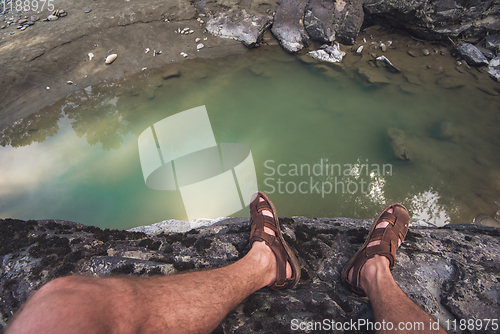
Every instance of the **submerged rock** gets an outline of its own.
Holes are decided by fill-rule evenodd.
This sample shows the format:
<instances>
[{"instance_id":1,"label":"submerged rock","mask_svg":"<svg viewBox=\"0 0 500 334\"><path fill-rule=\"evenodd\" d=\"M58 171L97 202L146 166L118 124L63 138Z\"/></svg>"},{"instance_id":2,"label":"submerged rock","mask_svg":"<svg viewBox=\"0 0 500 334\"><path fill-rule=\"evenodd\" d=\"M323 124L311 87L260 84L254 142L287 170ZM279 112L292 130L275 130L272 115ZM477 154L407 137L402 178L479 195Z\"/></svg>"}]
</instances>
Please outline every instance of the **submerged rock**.
<instances>
[{"instance_id":1,"label":"submerged rock","mask_svg":"<svg viewBox=\"0 0 500 334\"><path fill-rule=\"evenodd\" d=\"M308 55L309 56L313 58L318 60L332 63L336 63L341 62L346 53L340 50L340 47L338 43L336 43L332 46L326 45L322 45L319 50L309 52Z\"/></svg>"},{"instance_id":2,"label":"submerged rock","mask_svg":"<svg viewBox=\"0 0 500 334\"><path fill-rule=\"evenodd\" d=\"M480 225L483 226L496 227L500 227L500 222L493 218L488 215L484 214L478 214L474 219L474 224Z\"/></svg>"},{"instance_id":3,"label":"submerged rock","mask_svg":"<svg viewBox=\"0 0 500 334\"><path fill-rule=\"evenodd\" d=\"M488 60L477 47L469 43L464 43L460 45L457 48L458 53L464 58L469 65L479 66L484 65L488 65Z\"/></svg>"},{"instance_id":4,"label":"submerged rock","mask_svg":"<svg viewBox=\"0 0 500 334\"><path fill-rule=\"evenodd\" d=\"M358 73L361 78L362 79L367 83L370 85L383 85L391 83L391 80L379 70L375 69L367 68L358 68Z\"/></svg>"},{"instance_id":5,"label":"submerged rock","mask_svg":"<svg viewBox=\"0 0 500 334\"><path fill-rule=\"evenodd\" d=\"M437 138L442 139L450 139L456 135L456 131L455 126L453 123L446 121L442 121L444 122L440 122L437 126L436 133Z\"/></svg>"},{"instance_id":6,"label":"submerged rock","mask_svg":"<svg viewBox=\"0 0 500 334\"><path fill-rule=\"evenodd\" d=\"M465 86L465 83L461 80L457 78L451 77L441 77L443 78L439 78L436 82L439 86L445 89L456 89L461 88Z\"/></svg>"},{"instance_id":7,"label":"submerged rock","mask_svg":"<svg viewBox=\"0 0 500 334\"><path fill-rule=\"evenodd\" d=\"M172 274L187 270L221 267L234 262L248 253L250 228L248 218L233 218L212 222L211 226L187 229L185 233L179 233L176 225L171 228L170 222L158 223L154 229L143 229L146 233L111 230L102 230L96 227L61 221L36 221L0 220L0 253L2 257L0 283L0 326L4 326L15 311L19 309L33 291L54 278L72 274L81 274L99 277L118 275L136 277L147 277ZM361 318L373 320L369 300L358 297L346 289L339 278L343 266L364 242L372 221L341 218L289 218L279 217L284 237L296 253L302 269L302 277L297 287L291 290L274 291L262 289L253 294L229 314L215 332L230 333L272 332L289 333L291 320L332 319L343 322L356 321ZM500 289L497 270L500 266L500 229L473 225L448 225L442 228L411 227L398 252L395 266L392 272L396 282L413 301L443 324L446 320L499 317L500 311L497 293Z\"/></svg>"},{"instance_id":8,"label":"submerged rock","mask_svg":"<svg viewBox=\"0 0 500 334\"><path fill-rule=\"evenodd\" d=\"M406 161L410 160L407 147L406 146L406 135L404 131L396 128L387 128L387 138L394 158L398 160Z\"/></svg>"}]
</instances>

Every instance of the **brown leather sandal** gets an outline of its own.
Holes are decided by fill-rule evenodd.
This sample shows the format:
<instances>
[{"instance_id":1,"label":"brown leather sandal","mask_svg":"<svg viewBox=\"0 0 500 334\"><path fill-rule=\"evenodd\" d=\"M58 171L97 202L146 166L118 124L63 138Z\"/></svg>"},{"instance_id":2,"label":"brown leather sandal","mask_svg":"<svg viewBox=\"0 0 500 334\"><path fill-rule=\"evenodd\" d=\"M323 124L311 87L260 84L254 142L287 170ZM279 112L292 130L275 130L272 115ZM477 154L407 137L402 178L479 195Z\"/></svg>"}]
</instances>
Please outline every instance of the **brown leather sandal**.
<instances>
[{"instance_id":1,"label":"brown leather sandal","mask_svg":"<svg viewBox=\"0 0 500 334\"><path fill-rule=\"evenodd\" d=\"M280 230L278 217L274 205L266 194L262 192L258 192L256 198L250 203L251 222L250 246L256 241L263 241L268 245L275 255L277 266L277 274L275 282L268 286L274 290L292 288L299 282L301 271L299 263L293 252L285 241ZM286 265L288 261L292 269L292 274L291 278L286 278ZM266 226L275 232L275 235L271 235L263 231ZM268 210L272 213L273 217L269 217L261 213L266 210ZM265 201L260 201L261 197Z\"/></svg>"},{"instance_id":2,"label":"brown leather sandal","mask_svg":"<svg viewBox=\"0 0 500 334\"><path fill-rule=\"evenodd\" d=\"M343 268L341 274L342 281L350 290L360 296L366 296L360 285L360 275L361 269L368 259L372 258L376 255L384 256L389 260L391 271L395 263L396 251L399 246L399 240L403 242L408 230L409 224L409 215L407 209L402 205L398 203L394 203L385 207L374 220L369 234L365 242L361 248L347 263ZM376 228L381 222L389 222L386 228ZM348 281L348 274L352 267L353 269L352 281ZM380 240L380 244L368 247L368 243ZM387 212L390 208L393 208L393 214Z\"/></svg>"}]
</instances>

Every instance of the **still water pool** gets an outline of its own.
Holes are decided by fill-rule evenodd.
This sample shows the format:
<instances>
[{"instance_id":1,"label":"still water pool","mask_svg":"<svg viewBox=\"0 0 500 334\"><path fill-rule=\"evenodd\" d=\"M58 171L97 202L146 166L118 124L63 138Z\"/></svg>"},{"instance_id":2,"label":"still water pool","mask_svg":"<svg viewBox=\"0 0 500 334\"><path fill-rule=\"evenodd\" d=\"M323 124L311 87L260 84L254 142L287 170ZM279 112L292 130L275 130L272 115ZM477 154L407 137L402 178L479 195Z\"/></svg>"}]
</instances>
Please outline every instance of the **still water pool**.
<instances>
[{"instance_id":1,"label":"still water pool","mask_svg":"<svg viewBox=\"0 0 500 334\"><path fill-rule=\"evenodd\" d=\"M305 63L274 46L235 56L212 60L195 60L152 71L147 71L126 79L86 88L4 129L0 151L0 216L24 219L62 219L102 227L126 229L170 219L186 220L187 216L179 192L154 190L146 187L141 169L138 148L138 136L152 124L187 109L205 105L217 142L245 144L252 150L259 190L269 193L281 216L372 218L384 203L398 201L406 205L415 219L436 225L469 223L481 212L494 216L497 209L495 202L500 196L500 130L499 97L486 94L476 88L472 75L467 74L466 86L455 89L445 89L435 84L438 74L415 68L413 74L419 78L411 91L403 88L410 83L402 74L388 74L393 83L378 87L367 86L348 70L344 72ZM387 137L388 127L404 131L409 161L399 161L394 158ZM161 76L177 67L183 75L165 80ZM332 190L327 186L322 194L321 184L332 184ZM247 216L248 207L235 215Z\"/></svg>"}]
</instances>

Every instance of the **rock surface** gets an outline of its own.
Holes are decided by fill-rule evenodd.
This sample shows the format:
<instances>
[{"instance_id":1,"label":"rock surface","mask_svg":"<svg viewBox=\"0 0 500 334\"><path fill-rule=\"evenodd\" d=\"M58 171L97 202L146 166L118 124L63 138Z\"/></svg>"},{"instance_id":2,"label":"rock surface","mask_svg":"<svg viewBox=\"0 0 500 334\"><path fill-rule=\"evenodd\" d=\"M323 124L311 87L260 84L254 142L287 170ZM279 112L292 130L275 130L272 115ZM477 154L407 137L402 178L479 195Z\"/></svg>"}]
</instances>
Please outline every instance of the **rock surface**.
<instances>
[{"instance_id":1,"label":"rock surface","mask_svg":"<svg viewBox=\"0 0 500 334\"><path fill-rule=\"evenodd\" d=\"M265 30L272 24L272 16L266 15L250 14L243 10L242 12L230 13L222 13L208 20L206 27L208 32L214 36L238 40L242 42L245 46L250 47L256 46Z\"/></svg>"},{"instance_id":2,"label":"rock surface","mask_svg":"<svg viewBox=\"0 0 500 334\"><path fill-rule=\"evenodd\" d=\"M309 37L306 31L303 23L304 11L309 0L283 0L280 4L276 11L272 28L272 32L276 38L277 38L284 49L290 52L297 52L304 48L309 40Z\"/></svg>"},{"instance_id":3,"label":"rock surface","mask_svg":"<svg viewBox=\"0 0 500 334\"><path fill-rule=\"evenodd\" d=\"M1 254L1 323L2 327L32 292L53 278L71 274L80 274L104 277L112 275L123 275L147 277L172 274L185 270L218 267L234 262L248 251L249 225L248 218L219 220L210 226L190 230L184 233L168 232L172 222L161 223L139 229L147 233L109 230L63 221L36 221L0 220ZM285 238L296 251L302 270L302 279L295 289L282 291L259 290L232 311L214 333L253 332L260 331L286 333L291 332L290 323L293 317L304 321L330 319L341 321L373 318L368 299L355 296L342 285L340 278L341 268L363 243L372 221L340 218L322 219L295 217L280 219ZM399 251L393 274L398 284L411 299L444 324L447 319L496 318L500 312L500 253L500 229L470 225L449 225L442 228L411 228ZM178 223L174 230L184 229L188 225Z\"/></svg>"},{"instance_id":4,"label":"rock surface","mask_svg":"<svg viewBox=\"0 0 500 334\"><path fill-rule=\"evenodd\" d=\"M308 53L309 56L313 58L318 60L332 63L336 63L341 62L346 53L340 50L339 44L336 42L333 46L327 45L322 45L320 49L318 50L312 51Z\"/></svg>"},{"instance_id":5,"label":"rock surface","mask_svg":"<svg viewBox=\"0 0 500 334\"><path fill-rule=\"evenodd\" d=\"M444 39L461 36L472 37L482 37L488 32L496 32L500 27L500 5L497 1L489 0L485 1L477 0L468 1L452 0L438 0L434 1L424 0L403 1L387 0L366 0L363 5L367 21L375 22L399 28L403 28L422 38L429 39Z\"/></svg>"},{"instance_id":6,"label":"rock surface","mask_svg":"<svg viewBox=\"0 0 500 334\"><path fill-rule=\"evenodd\" d=\"M479 49L473 45L469 43L464 43L460 45L457 48L458 53L464 58L469 65L478 66L484 65L488 65L489 63L488 59L487 59Z\"/></svg>"},{"instance_id":7,"label":"rock surface","mask_svg":"<svg viewBox=\"0 0 500 334\"><path fill-rule=\"evenodd\" d=\"M332 42L335 40L343 44L350 45L354 44L364 19L364 14L362 6L363 2L359 0L349 1L337 0L339 1L317 0L310 0L305 9L304 18L304 25L308 34L312 39L323 43Z\"/></svg>"}]
</instances>

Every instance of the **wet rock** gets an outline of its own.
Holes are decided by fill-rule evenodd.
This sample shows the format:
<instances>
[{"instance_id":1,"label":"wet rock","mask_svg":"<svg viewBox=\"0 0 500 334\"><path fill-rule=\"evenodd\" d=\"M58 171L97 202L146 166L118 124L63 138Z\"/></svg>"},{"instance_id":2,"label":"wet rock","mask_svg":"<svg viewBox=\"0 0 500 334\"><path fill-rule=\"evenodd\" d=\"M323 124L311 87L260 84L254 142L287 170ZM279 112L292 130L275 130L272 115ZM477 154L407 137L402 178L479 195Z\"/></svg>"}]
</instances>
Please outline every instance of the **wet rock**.
<instances>
[{"instance_id":1,"label":"wet rock","mask_svg":"<svg viewBox=\"0 0 500 334\"><path fill-rule=\"evenodd\" d=\"M350 1L344 1L310 0L305 8L304 19L304 26L311 39L326 43L336 40L341 43L346 45L350 45L354 44L364 18L364 13L362 7L363 1L358 0Z\"/></svg>"},{"instance_id":2,"label":"wet rock","mask_svg":"<svg viewBox=\"0 0 500 334\"><path fill-rule=\"evenodd\" d=\"M108 55L105 60L105 64L109 65L110 64L114 62L117 58L117 54L110 54L112 55Z\"/></svg>"},{"instance_id":3,"label":"wet rock","mask_svg":"<svg viewBox=\"0 0 500 334\"><path fill-rule=\"evenodd\" d=\"M500 65L500 56L497 56L490 60L489 64L487 65L490 67L499 67Z\"/></svg>"},{"instance_id":4,"label":"wet rock","mask_svg":"<svg viewBox=\"0 0 500 334\"><path fill-rule=\"evenodd\" d=\"M500 82L500 70L493 67L488 67L487 73L489 74L491 78L492 78L498 82Z\"/></svg>"},{"instance_id":5,"label":"wet rock","mask_svg":"<svg viewBox=\"0 0 500 334\"><path fill-rule=\"evenodd\" d=\"M233 218L210 222L191 230L191 222L183 222L187 229L179 234L178 224L168 221L156 224L155 228L139 228L147 233L102 229L63 221L24 221L1 220L0 246L2 255L0 285L0 323L3 327L13 313L24 303L32 292L54 278L72 274L88 275L96 277L129 276L137 279L159 275L168 275L191 269L217 268L231 263L248 253L249 218ZM283 218L279 219L284 236L297 255L302 268L302 278L295 289L276 292L265 289L257 291L226 317L216 332L253 333L258 327L261 332L289 332L291 320L332 319L343 322L365 318L374 321L367 298L357 297L345 288L340 279L340 271L349 258L361 247L371 225L371 220L357 220L342 218ZM392 272L396 282L414 302L443 323L447 320L470 319L479 314L494 319L500 312L496 291L500 290L497 269L500 265L500 229L471 225L448 225L442 228L412 227L398 251L395 266Z\"/></svg>"},{"instance_id":6,"label":"wet rock","mask_svg":"<svg viewBox=\"0 0 500 334\"><path fill-rule=\"evenodd\" d=\"M332 46L326 45L322 45L319 50L309 52L308 55L309 56L313 58L318 60L332 63L336 63L341 62L346 53L340 50L340 47L338 43L336 43Z\"/></svg>"},{"instance_id":7,"label":"wet rock","mask_svg":"<svg viewBox=\"0 0 500 334\"><path fill-rule=\"evenodd\" d=\"M359 46L356 50L356 54L361 54L364 47L363 46L362 44L361 46Z\"/></svg>"},{"instance_id":8,"label":"wet rock","mask_svg":"<svg viewBox=\"0 0 500 334\"><path fill-rule=\"evenodd\" d=\"M495 57L495 53L488 49L481 46L476 46L479 51L489 60L490 60Z\"/></svg>"},{"instance_id":9,"label":"wet rock","mask_svg":"<svg viewBox=\"0 0 500 334\"><path fill-rule=\"evenodd\" d=\"M439 78L436 82L439 86L445 89L456 89L461 88L465 86L465 83L461 80L456 78L450 77L441 77L443 78Z\"/></svg>"},{"instance_id":10,"label":"wet rock","mask_svg":"<svg viewBox=\"0 0 500 334\"><path fill-rule=\"evenodd\" d=\"M414 50L407 50L407 54L413 57L418 57L418 53Z\"/></svg>"},{"instance_id":11,"label":"wet rock","mask_svg":"<svg viewBox=\"0 0 500 334\"><path fill-rule=\"evenodd\" d=\"M165 81L166 80L173 78L180 77L181 75L181 71L177 68L172 68L163 73L162 77Z\"/></svg>"},{"instance_id":12,"label":"wet rock","mask_svg":"<svg viewBox=\"0 0 500 334\"><path fill-rule=\"evenodd\" d=\"M492 50L498 52L500 51L500 35L487 35L485 39L485 45L487 49Z\"/></svg>"},{"instance_id":13,"label":"wet rock","mask_svg":"<svg viewBox=\"0 0 500 334\"><path fill-rule=\"evenodd\" d=\"M210 18L206 25L206 28L209 33L215 36L237 40L242 42L245 46L250 47L256 46L256 45L261 38L264 32L272 23L272 17L268 15L250 14L243 9L241 12L231 13L221 13L214 17Z\"/></svg>"},{"instance_id":14,"label":"wet rock","mask_svg":"<svg viewBox=\"0 0 500 334\"><path fill-rule=\"evenodd\" d=\"M379 46L382 52L383 52L387 51L387 47L386 44L382 43L379 45Z\"/></svg>"},{"instance_id":15,"label":"wet rock","mask_svg":"<svg viewBox=\"0 0 500 334\"><path fill-rule=\"evenodd\" d=\"M479 66L484 65L488 65L488 61L486 57L484 56L478 48L473 45L469 43L463 43L457 47L457 50L461 57L463 57L469 65Z\"/></svg>"},{"instance_id":16,"label":"wet rock","mask_svg":"<svg viewBox=\"0 0 500 334\"><path fill-rule=\"evenodd\" d=\"M405 1L383 0L366 0L363 6L367 22L377 23L396 28L402 28L421 38L432 40L446 40L450 37L466 36L483 37L488 32L497 32L500 28L500 8L497 4L493 5L491 1L473 1L465 2L458 0L445 0L429 1L425 0Z\"/></svg>"},{"instance_id":17,"label":"wet rock","mask_svg":"<svg viewBox=\"0 0 500 334\"><path fill-rule=\"evenodd\" d=\"M429 50L427 49L421 49L420 51L423 56L429 56L430 54Z\"/></svg>"},{"instance_id":18,"label":"wet rock","mask_svg":"<svg viewBox=\"0 0 500 334\"><path fill-rule=\"evenodd\" d=\"M363 80L370 85L374 85L376 86L381 85L385 85L391 83L391 80L383 73L379 70L378 69L364 68L358 68L358 73L362 80Z\"/></svg>"},{"instance_id":19,"label":"wet rock","mask_svg":"<svg viewBox=\"0 0 500 334\"><path fill-rule=\"evenodd\" d=\"M406 135L404 131L396 128L387 128L387 135L386 137L391 149L394 158L398 160L404 161L408 161L410 160L406 143Z\"/></svg>"},{"instance_id":20,"label":"wet rock","mask_svg":"<svg viewBox=\"0 0 500 334\"><path fill-rule=\"evenodd\" d=\"M47 15L47 20L52 21L58 20L59 17L55 15L49 15L48 17Z\"/></svg>"},{"instance_id":21,"label":"wet rock","mask_svg":"<svg viewBox=\"0 0 500 334\"><path fill-rule=\"evenodd\" d=\"M292 0L282 0L277 9L274 17L274 21L272 27L272 33L278 40L284 49L289 52L297 52L304 48L305 44L309 41L309 37L304 27L303 20L305 8L309 0L300 0L296 1Z\"/></svg>"},{"instance_id":22,"label":"wet rock","mask_svg":"<svg viewBox=\"0 0 500 334\"><path fill-rule=\"evenodd\" d=\"M496 227L500 227L500 222L486 214L478 214L474 219L474 224L476 224L482 226Z\"/></svg>"},{"instance_id":23,"label":"wet rock","mask_svg":"<svg viewBox=\"0 0 500 334\"><path fill-rule=\"evenodd\" d=\"M385 56L380 56L375 59L377 66L381 67L385 67L388 71L396 73L401 72L398 68L393 65L389 59Z\"/></svg>"}]
</instances>

